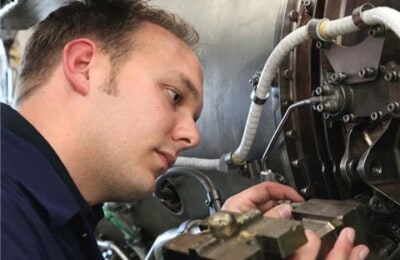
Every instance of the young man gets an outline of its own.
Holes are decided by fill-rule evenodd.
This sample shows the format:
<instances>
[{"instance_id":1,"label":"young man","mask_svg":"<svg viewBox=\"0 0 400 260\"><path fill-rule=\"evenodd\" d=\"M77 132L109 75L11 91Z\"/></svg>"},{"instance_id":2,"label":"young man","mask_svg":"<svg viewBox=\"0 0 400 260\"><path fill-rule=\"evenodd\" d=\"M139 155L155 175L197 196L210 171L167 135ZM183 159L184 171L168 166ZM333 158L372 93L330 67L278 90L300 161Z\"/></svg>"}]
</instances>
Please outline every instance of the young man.
<instances>
[{"instance_id":1,"label":"young man","mask_svg":"<svg viewBox=\"0 0 400 260\"><path fill-rule=\"evenodd\" d=\"M147 197L154 191L156 178L173 165L179 152L197 145L201 139L195 124L202 108L203 78L201 66L192 49L198 38L196 31L176 17L164 11L149 7L141 1L115 0L105 0L88 3L74 2L59 9L38 25L28 44L21 71L21 84L17 90L16 101L18 112L2 103L1 175L2 203L2 258L10 259L101 259L92 231L102 215L100 204L105 201L132 201ZM301 200L300 196L291 188L271 183L263 183L233 197L224 206L225 210L241 211L256 207L265 210L271 199ZM366 247L352 247L352 243L342 235L333 257L339 254L344 256L357 255ZM313 233L308 233L310 243L296 253L297 257L316 255L319 241ZM283 206L273 209L265 214L287 217L291 213Z\"/></svg>"}]
</instances>

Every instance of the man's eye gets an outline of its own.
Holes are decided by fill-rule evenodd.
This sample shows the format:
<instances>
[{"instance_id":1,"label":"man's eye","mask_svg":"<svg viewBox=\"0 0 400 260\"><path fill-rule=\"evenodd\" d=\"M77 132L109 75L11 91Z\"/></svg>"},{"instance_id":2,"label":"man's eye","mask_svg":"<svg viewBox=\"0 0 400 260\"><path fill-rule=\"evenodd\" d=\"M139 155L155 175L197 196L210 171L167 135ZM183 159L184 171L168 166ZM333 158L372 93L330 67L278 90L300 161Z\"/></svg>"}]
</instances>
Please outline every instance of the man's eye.
<instances>
[{"instance_id":1,"label":"man's eye","mask_svg":"<svg viewBox=\"0 0 400 260\"><path fill-rule=\"evenodd\" d=\"M181 94L179 92L175 91L172 89L168 89L168 92L170 96L172 101L174 104L178 103L181 99Z\"/></svg>"}]
</instances>

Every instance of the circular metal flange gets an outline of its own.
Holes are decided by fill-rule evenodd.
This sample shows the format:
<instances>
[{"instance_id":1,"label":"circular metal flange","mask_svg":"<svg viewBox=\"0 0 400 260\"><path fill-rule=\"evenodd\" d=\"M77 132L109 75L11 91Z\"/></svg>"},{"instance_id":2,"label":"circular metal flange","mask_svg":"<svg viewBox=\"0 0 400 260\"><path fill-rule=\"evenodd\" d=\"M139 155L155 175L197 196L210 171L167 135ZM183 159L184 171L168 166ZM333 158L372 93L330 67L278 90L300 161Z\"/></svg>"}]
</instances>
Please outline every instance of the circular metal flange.
<instances>
[{"instance_id":1,"label":"circular metal flange","mask_svg":"<svg viewBox=\"0 0 400 260\"><path fill-rule=\"evenodd\" d=\"M364 11L374 8L375 8L375 6L369 3L367 3L360 6L353 10L352 15L352 19L355 26L361 29L367 26L364 22L361 17L361 13Z\"/></svg>"},{"instance_id":2,"label":"circular metal flange","mask_svg":"<svg viewBox=\"0 0 400 260\"><path fill-rule=\"evenodd\" d=\"M309 35L312 39L321 40L321 41L330 42L331 40L330 38L326 37L320 33L320 28L322 24L323 23L329 21L329 19L325 18L323 19L313 19L309 21L307 28Z\"/></svg>"}]
</instances>

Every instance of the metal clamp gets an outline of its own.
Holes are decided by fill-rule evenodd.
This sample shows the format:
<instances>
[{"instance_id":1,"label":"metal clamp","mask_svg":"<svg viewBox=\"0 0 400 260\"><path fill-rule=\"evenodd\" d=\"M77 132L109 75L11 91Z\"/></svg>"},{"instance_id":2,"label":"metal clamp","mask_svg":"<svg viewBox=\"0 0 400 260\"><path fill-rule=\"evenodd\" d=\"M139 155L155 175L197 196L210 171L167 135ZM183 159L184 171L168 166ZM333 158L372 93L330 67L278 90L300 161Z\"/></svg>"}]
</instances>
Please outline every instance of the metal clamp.
<instances>
[{"instance_id":1,"label":"metal clamp","mask_svg":"<svg viewBox=\"0 0 400 260\"><path fill-rule=\"evenodd\" d=\"M309 21L307 28L309 35L312 39L314 39L328 42L332 40L331 39L327 37L326 37L319 32L321 31L320 29L321 25L330 20L325 18L326 19L313 19Z\"/></svg>"},{"instance_id":2,"label":"metal clamp","mask_svg":"<svg viewBox=\"0 0 400 260\"><path fill-rule=\"evenodd\" d=\"M260 105L264 105L269 97L269 93L268 92L265 98L260 98L256 95L256 91L257 87L254 87L253 91L252 92L250 98L251 96L251 99L255 104Z\"/></svg>"},{"instance_id":3,"label":"metal clamp","mask_svg":"<svg viewBox=\"0 0 400 260\"><path fill-rule=\"evenodd\" d=\"M225 159L226 164L227 162L228 167L233 168L242 166L246 164L246 160L241 160L236 157L233 151L232 153L226 154Z\"/></svg>"},{"instance_id":4,"label":"metal clamp","mask_svg":"<svg viewBox=\"0 0 400 260\"><path fill-rule=\"evenodd\" d=\"M360 29L367 27L367 24L362 20L361 15L362 12L370 9L375 8L375 6L369 3L367 3L360 6L353 10L352 14L352 18L354 25Z\"/></svg>"}]
</instances>

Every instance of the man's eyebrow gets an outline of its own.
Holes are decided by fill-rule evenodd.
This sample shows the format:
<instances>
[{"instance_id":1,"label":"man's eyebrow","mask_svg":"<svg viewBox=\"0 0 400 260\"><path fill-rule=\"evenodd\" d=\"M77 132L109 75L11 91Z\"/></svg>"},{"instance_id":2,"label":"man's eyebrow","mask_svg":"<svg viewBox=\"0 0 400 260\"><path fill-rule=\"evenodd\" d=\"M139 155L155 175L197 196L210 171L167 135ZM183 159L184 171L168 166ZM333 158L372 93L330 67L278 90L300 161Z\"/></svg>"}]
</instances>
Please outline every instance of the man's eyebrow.
<instances>
[{"instance_id":1,"label":"man's eyebrow","mask_svg":"<svg viewBox=\"0 0 400 260\"><path fill-rule=\"evenodd\" d=\"M177 75L179 80L184 83L184 85L187 89L196 99L199 98L199 92L196 88L194 84L190 80L187 76L182 73L178 73Z\"/></svg>"}]
</instances>

